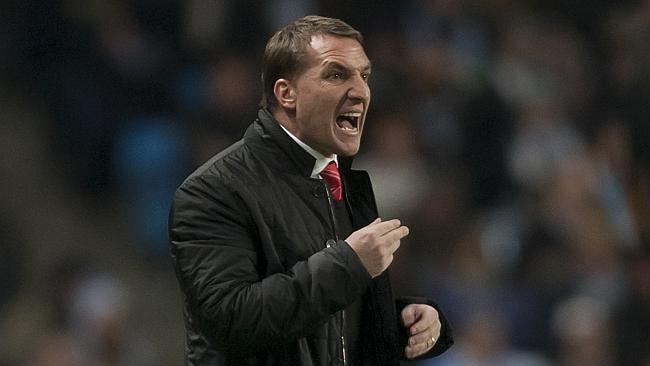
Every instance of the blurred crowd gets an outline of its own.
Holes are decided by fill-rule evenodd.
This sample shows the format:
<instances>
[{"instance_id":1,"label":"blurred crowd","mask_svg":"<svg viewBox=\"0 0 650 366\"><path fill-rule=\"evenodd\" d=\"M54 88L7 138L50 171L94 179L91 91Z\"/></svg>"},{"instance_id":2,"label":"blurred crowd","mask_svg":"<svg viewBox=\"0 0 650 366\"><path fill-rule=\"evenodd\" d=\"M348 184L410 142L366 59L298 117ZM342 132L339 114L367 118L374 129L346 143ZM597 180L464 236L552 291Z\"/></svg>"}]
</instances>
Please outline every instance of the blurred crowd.
<instances>
[{"instance_id":1,"label":"blurred crowd","mask_svg":"<svg viewBox=\"0 0 650 366\"><path fill-rule=\"evenodd\" d=\"M425 295L440 302L455 328L456 345L442 357L416 364L440 366L589 365L650 366L650 110L650 1L416 0L392 1L262 0L7 0L0 7L0 366L161 366L182 364L184 336L179 293L168 255L166 224L171 195L185 176L212 155L239 138L256 115L261 89L259 70L264 43L276 29L305 14L339 17L364 33L366 51L373 64L371 83L373 99L360 155L354 166L370 171L382 217L402 219L411 229L391 268L395 293Z\"/></svg>"}]
</instances>

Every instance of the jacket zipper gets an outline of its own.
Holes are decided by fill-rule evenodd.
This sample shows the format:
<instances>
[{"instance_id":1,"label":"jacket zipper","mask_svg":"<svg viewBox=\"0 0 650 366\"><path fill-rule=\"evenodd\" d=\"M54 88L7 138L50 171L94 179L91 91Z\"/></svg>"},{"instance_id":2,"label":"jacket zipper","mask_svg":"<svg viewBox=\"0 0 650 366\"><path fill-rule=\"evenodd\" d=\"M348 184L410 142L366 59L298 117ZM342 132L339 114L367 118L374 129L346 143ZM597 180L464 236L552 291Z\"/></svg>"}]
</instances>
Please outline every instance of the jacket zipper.
<instances>
[{"instance_id":1,"label":"jacket zipper","mask_svg":"<svg viewBox=\"0 0 650 366\"><path fill-rule=\"evenodd\" d=\"M333 205L332 199L329 187L326 181L321 179L322 184L324 184L328 202L329 214L333 226L335 240L339 241L338 230L334 214ZM343 308L340 312L340 328L342 353L342 357L343 365L347 365L346 349L345 338L345 311Z\"/></svg>"}]
</instances>

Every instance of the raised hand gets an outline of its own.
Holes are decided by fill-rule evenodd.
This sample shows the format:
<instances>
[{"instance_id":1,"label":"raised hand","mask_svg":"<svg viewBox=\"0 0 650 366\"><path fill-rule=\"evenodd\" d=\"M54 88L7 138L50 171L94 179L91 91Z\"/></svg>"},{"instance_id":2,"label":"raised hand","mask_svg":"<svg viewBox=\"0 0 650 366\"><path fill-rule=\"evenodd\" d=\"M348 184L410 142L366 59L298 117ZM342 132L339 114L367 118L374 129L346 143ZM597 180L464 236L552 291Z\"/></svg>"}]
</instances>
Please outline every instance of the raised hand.
<instances>
[{"instance_id":1,"label":"raised hand","mask_svg":"<svg viewBox=\"0 0 650 366\"><path fill-rule=\"evenodd\" d=\"M394 219L387 221L382 221L378 218L368 225L352 233L346 240L359 257L365 268L373 278L379 275L386 270L393 260L393 254L399 248L401 239L409 234L409 228L402 225L398 219Z\"/></svg>"}]
</instances>

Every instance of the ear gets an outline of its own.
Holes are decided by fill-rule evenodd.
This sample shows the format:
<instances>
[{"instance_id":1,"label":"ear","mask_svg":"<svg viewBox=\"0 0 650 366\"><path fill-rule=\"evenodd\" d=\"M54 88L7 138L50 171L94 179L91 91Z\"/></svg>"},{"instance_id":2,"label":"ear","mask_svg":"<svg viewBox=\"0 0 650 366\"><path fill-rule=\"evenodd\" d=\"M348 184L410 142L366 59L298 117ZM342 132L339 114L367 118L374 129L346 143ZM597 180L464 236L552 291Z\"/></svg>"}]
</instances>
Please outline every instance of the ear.
<instances>
[{"instance_id":1,"label":"ear","mask_svg":"<svg viewBox=\"0 0 650 366\"><path fill-rule=\"evenodd\" d=\"M286 109L295 109L296 105L296 94L295 87L291 83L291 82L285 79L277 79L274 85L274 94L277 101L278 105Z\"/></svg>"}]
</instances>

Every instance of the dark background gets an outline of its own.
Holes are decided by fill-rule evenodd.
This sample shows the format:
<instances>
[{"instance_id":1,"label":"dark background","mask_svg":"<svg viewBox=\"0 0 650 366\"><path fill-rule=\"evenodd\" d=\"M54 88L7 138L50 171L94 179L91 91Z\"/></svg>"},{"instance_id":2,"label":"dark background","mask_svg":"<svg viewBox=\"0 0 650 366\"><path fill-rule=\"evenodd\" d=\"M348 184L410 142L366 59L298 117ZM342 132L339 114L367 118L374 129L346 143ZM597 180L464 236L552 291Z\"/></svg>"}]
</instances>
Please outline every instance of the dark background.
<instances>
[{"instance_id":1,"label":"dark background","mask_svg":"<svg viewBox=\"0 0 650 366\"><path fill-rule=\"evenodd\" d=\"M312 13L341 18L364 33L366 50L373 63L373 101L357 166L368 170L373 178L382 218L400 217L413 231L403 243L391 268L396 293L426 295L440 302L455 326L457 343L445 356L422 365L650 365L650 256L650 192L648 107L650 95L650 1L572 1L444 0L367 1L68 0L4 0L0 9L0 365L182 365L184 335L180 296L168 254L166 220L171 196L184 177L203 161L237 139L255 116L260 95L259 67L264 44L275 30L299 16Z\"/></svg>"}]
</instances>

